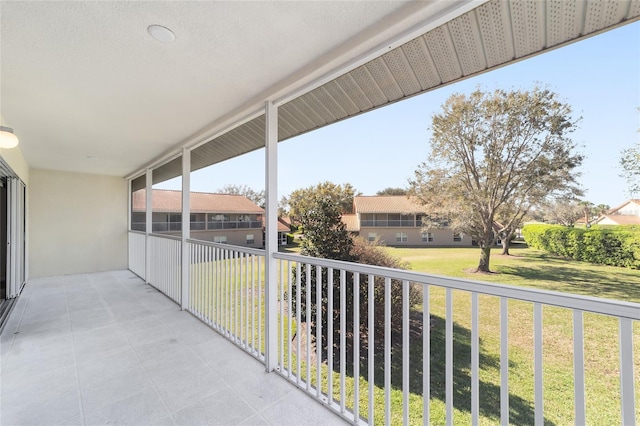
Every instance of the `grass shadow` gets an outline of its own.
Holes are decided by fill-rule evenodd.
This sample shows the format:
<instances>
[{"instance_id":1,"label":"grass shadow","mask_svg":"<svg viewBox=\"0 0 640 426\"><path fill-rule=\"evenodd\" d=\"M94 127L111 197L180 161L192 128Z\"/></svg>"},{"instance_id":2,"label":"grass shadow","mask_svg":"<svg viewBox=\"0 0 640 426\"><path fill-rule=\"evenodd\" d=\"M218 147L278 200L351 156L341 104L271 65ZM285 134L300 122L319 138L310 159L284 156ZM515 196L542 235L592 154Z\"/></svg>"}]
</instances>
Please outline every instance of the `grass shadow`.
<instances>
[{"instance_id":1,"label":"grass shadow","mask_svg":"<svg viewBox=\"0 0 640 426\"><path fill-rule=\"evenodd\" d=\"M471 412L471 331L454 322L453 329L453 355L454 359L453 382L453 405L458 411ZM432 315L430 333L430 398L446 402L446 394L445 319ZM423 395L423 341L422 312L412 312L410 324L410 377L409 382L410 392L416 395ZM493 383L479 380L480 415L493 420L500 421L500 386ZM519 425L534 424L534 410L533 403L511 393L509 400L510 411L509 423ZM391 381L392 388L402 390L402 365L403 353L402 334L397 331L392 334ZM377 387L384 389L384 342L376 342L374 380ZM493 370L499 371L499 357L482 350L482 340L480 344L479 362L481 371ZM363 378L368 378L367 342L363 340L361 350L360 371ZM350 368L346 373L352 376L353 372ZM553 424L550 420L545 419L545 424Z\"/></svg>"}]
</instances>

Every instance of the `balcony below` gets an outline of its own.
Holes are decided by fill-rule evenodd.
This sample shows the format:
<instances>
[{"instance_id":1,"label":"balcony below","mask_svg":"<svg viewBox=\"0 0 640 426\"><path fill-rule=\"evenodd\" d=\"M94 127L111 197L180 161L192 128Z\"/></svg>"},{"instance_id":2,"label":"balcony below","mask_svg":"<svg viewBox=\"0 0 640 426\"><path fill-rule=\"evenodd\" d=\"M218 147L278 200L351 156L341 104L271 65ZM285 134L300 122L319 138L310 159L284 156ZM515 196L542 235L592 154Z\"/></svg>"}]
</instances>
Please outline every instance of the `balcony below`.
<instances>
[{"instance_id":1,"label":"balcony below","mask_svg":"<svg viewBox=\"0 0 640 426\"><path fill-rule=\"evenodd\" d=\"M264 365L227 340L130 272L116 271L30 280L1 335L1 375L0 418L3 425L61 424L70 425L125 424L181 425L218 424L344 424L343 420L310 398L276 373L266 373Z\"/></svg>"}]
</instances>

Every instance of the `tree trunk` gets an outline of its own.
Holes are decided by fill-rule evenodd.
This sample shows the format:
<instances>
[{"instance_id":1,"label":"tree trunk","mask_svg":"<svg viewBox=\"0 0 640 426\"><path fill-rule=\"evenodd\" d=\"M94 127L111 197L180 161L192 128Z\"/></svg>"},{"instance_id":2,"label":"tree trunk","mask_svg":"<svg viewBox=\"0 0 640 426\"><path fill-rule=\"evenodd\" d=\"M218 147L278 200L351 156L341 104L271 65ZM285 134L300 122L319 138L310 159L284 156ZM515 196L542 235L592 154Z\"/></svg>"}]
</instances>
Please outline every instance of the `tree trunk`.
<instances>
[{"instance_id":1,"label":"tree trunk","mask_svg":"<svg viewBox=\"0 0 640 426\"><path fill-rule=\"evenodd\" d=\"M491 247L492 246L489 245L481 247L481 254L479 264L477 270L477 272L490 272L489 268L489 264Z\"/></svg>"},{"instance_id":2,"label":"tree trunk","mask_svg":"<svg viewBox=\"0 0 640 426\"><path fill-rule=\"evenodd\" d=\"M513 233L507 233L503 239L502 240L502 248L503 246L502 255L510 256L509 250L511 237L512 237Z\"/></svg>"}]
</instances>

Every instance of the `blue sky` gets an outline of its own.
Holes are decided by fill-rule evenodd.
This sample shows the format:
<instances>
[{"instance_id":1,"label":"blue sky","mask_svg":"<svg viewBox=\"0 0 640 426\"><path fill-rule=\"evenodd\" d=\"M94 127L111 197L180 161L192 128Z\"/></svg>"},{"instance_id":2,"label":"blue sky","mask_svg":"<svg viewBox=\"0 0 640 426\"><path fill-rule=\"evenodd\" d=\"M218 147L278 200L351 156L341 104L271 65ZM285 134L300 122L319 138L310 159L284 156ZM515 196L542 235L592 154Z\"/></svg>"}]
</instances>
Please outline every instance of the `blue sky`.
<instances>
[{"instance_id":1,"label":"blue sky","mask_svg":"<svg viewBox=\"0 0 640 426\"><path fill-rule=\"evenodd\" d=\"M635 144L639 140L640 113L640 21L617 29L467 80L364 114L280 143L278 150L278 198L295 190L328 180L337 183L350 183L366 196L388 187L405 187L419 163L426 160L429 150L431 117L452 93L469 93L479 86L483 89L529 89L538 84L557 92L560 98L572 106L576 117L583 116L578 129L573 135L574 141L581 145L586 158L583 164L581 181L586 191L585 199L597 204L618 205L630 198L618 164L621 150ZM213 192L227 184L246 185L256 190L264 189L264 149L217 164L192 174L192 191ZM159 188L179 189L179 179L155 186Z\"/></svg>"}]
</instances>

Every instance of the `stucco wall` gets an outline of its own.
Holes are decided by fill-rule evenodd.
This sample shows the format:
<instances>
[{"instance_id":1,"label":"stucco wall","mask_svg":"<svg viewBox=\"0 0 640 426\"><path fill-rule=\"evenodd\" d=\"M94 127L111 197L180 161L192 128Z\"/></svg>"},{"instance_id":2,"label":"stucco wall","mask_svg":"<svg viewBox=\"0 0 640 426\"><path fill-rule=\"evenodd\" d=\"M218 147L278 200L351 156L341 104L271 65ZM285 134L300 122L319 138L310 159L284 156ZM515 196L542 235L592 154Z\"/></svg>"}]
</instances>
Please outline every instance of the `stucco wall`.
<instances>
[{"instance_id":1,"label":"stucco wall","mask_svg":"<svg viewBox=\"0 0 640 426\"><path fill-rule=\"evenodd\" d=\"M29 236L30 278L111 270L127 268L127 182L121 178L106 176L31 169L29 191Z\"/></svg>"}]
</instances>

